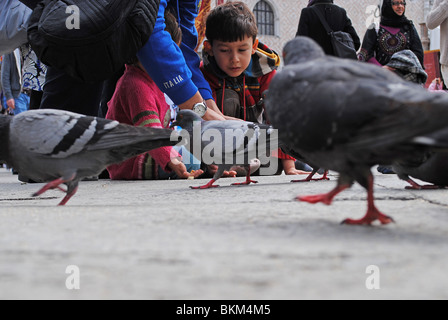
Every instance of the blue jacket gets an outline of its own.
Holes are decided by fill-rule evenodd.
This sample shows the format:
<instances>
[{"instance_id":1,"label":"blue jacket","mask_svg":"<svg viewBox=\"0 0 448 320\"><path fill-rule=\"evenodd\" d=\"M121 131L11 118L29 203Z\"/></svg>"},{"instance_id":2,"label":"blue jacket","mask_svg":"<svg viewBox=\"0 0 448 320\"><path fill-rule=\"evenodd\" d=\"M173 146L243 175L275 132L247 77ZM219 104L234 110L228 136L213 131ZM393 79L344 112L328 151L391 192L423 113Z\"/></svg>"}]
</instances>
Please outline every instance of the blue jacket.
<instances>
[{"instance_id":1,"label":"blue jacket","mask_svg":"<svg viewBox=\"0 0 448 320\"><path fill-rule=\"evenodd\" d=\"M161 90L168 95L175 104L180 104L190 99L198 90L204 99L212 99L212 93L209 84L204 78L199 68L200 62L199 56L194 50L197 45L198 34L195 27L195 19L198 13L199 0L161 0L158 15L153 33L148 41L138 54L138 58L145 68L150 76ZM182 30L183 38L180 48L174 42L169 33L165 31L164 13L167 6L172 6L178 14L178 20Z\"/></svg>"}]
</instances>

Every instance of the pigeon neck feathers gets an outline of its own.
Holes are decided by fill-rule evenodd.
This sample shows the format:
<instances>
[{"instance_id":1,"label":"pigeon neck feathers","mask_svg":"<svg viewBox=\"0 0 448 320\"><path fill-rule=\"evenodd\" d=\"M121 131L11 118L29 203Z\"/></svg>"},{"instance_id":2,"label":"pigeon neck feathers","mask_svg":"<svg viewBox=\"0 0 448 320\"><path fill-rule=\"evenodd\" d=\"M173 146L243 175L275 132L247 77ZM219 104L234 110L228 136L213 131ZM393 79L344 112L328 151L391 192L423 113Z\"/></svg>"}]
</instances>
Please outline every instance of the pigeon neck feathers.
<instances>
[{"instance_id":1,"label":"pigeon neck feathers","mask_svg":"<svg viewBox=\"0 0 448 320\"><path fill-rule=\"evenodd\" d=\"M302 36L298 36L287 43L284 48L283 53L284 60L286 65L294 64L303 63L320 58L325 56L323 49L313 40L311 38Z\"/></svg>"},{"instance_id":2,"label":"pigeon neck feathers","mask_svg":"<svg viewBox=\"0 0 448 320\"><path fill-rule=\"evenodd\" d=\"M189 131L193 129L194 122L204 122L204 120L197 114L191 110L185 109L184 110L180 110L177 115L176 120L174 124L176 126L178 126L185 130Z\"/></svg>"}]
</instances>

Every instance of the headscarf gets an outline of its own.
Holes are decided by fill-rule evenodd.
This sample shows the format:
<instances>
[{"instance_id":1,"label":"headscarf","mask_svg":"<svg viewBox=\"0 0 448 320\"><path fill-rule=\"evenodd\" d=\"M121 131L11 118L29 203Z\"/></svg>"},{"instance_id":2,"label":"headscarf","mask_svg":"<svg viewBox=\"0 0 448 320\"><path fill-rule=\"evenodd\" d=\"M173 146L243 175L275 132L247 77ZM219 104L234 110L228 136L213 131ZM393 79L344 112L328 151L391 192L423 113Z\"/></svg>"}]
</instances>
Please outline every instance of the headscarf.
<instances>
[{"instance_id":1,"label":"headscarf","mask_svg":"<svg viewBox=\"0 0 448 320\"><path fill-rule=\"evenodd\" d=\"M380 24L384 26L394 27L397 28L402 27L402 26L407 24L411 24L410 20L408 20L404 13L400 16L395 13L392 7L392 1L397 1L395 0L383 0L383 2L381 10L381 20ZM400 0L403 1L405 0Z\"/></svg>"}]
</instances>

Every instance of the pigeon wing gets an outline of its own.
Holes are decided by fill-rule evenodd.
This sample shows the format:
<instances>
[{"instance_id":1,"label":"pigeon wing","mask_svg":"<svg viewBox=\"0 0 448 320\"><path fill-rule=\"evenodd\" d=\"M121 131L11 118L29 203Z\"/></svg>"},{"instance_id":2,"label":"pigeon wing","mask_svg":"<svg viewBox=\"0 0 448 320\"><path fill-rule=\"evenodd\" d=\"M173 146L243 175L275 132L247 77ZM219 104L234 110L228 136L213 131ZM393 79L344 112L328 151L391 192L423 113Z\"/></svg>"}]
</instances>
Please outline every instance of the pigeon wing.
<instances>
[{"instance_id":1,"label":"pigeon wing","mask_svg":"<svg viewBox=\"0 0 448 320\"><path fill-rule=\"evenodd\" d=\"M138 128L121 124L115 121L92 117L56 110L43 111L39 109L39 112L28 112L18 115L11 124L11 136L15 138L15 142L28 152L56 158L65 158L83 151L118 150L125 154L129 152L128 150L138 148L139 153L164 145L174 145L178 141L169 143L171 130L150 128ZM164 141L159 143L149 144L142 149L141 142L152 140Z\"/></svg>"}]
</instances>

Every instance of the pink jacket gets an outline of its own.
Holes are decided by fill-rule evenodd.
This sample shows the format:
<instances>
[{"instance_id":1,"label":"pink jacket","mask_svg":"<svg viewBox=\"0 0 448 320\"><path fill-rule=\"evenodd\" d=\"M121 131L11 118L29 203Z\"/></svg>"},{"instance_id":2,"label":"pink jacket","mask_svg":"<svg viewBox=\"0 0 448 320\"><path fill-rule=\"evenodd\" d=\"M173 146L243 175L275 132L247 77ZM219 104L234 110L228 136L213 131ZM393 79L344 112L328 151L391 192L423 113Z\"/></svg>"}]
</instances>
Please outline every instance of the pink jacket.
<instances>
[{"instance_id":1,"label":"pink jacket","mask_svg":"<svg viewBox=\"0 0 448 320\"><path fill-rule=\"evenodd\" d=\"M120 79L117 84L115 92L111 100L108 104L108 110L106 118L116 120L121 123L137 126L167 128L170 120L170 109L165 100L164 94L160 91L154 82L146 72L135 66L127 65L125 73ZM148 164L148 155L155 160L156 164L166 171L170 171L168 165L172 157L180 157L180 155L170 147L162 147L148 152L128 160L120 164L113 165L107 168L111 179L118 180L131 180L144 179L148 176L145 172L145 168Z\"/></svg>"}]
</instances>

